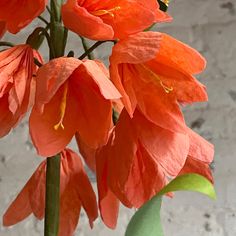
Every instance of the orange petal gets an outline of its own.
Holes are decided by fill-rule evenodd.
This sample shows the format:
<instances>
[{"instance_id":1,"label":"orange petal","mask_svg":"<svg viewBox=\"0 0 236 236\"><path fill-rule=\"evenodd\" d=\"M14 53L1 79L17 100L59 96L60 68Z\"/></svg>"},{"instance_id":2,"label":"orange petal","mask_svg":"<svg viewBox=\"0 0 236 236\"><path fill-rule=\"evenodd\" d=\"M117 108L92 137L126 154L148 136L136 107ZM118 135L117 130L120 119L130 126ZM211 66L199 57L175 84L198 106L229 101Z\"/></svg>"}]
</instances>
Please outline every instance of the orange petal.
<instances>
[{"instance_id":1,"label":"orange petal","mask_svg":"<svg viewBox=\"0 0 236 236\"><path fill-rule=\"evenodd\" d=\"M206 91L206 87L195 79L193 76L187 73L183 73L183 71L176 68L171 67L167 64L162 64L162 62L159 63L156 59L153 60L145 64L150 70L154 72L165 85L170 88L173 88L173 91L171 91L176 97L176 99L180 102L189 103L196 102L200 102L207 101L208 97Z\"/></svg>"},{"instance_id":2,"label":"orange petal","mask_svg":"<svg viewBox=\"0 0 236 236\"><path fill-rule=\"evenodd\" d=\"M179 174L179 175L191 173L195 173L201 175L205 177L210 181L213 183L213 178L209 165L199 160L194 159L189 156L187 159L185 164L183 168Z\"/></svg>"},{"instance_id":3,"label":"orange petal","mask_svg":"<svg viewBox=\"0 0 236 236\"><path fill-rule=\"evenodd\" d=\"M155 14L155 18L156 16L155 22L168 22L172 20L172 16L171 18L167 13L160 10L160 6L158 2L159 1L153 0L146 1L142 0L138 0L139 4L141 4L146 8L150 10L151 8ZM153 10L154 8L155 10L155 11Z\"/></svg>"},{"instance_id":4,"label":"orange petal","mask_svg":"<svg viewBox=\"0 0 236 236\"><path fill-rule=\"evenodd\" d=\"M119 99L121 96L117 89L116 88L109 79L108 75L108 71L106 71L105 65L100 62L91 60L85 60L80 66L77 70L84 70L94 81L97 85L100 91L104 98L108 100L115 99Z\"/></svg>"},{"instance_id":5,"label":"orange petal","mask_svg":"<svg viewBox=\"0 0 236 236\"><path fill-rule=\"evenodd\" d=\"M81 206L83 206L88 216L91 226L93 222L97 217L97 210L96 197L86 174L83 168L83 165L80 158L76 153L69 149L62 150L61 159L61 183L60 213L59 236L64 236L66 235L71 236L73 235L79 220Z\"/></svg>"},{"instance_id":6,"label":"orange petal","mask_svg":"<svg viewBox=\"0 0 236 236\"><path fill-rule=\"evenodd\" d=\"M4 96L0 98L0 125L1 123L0 130L0 137L2 137L9 133L12 127L16 124L17 120L18 119L15 119L13 115L9 110L9 106L8 99L7 95L4 95Z\"/></svg>"},{"instance_id":7,"label":"orange petal","mask_svg":"<svg viewBox=\"0 0 236 236\"><path fill-rule=\"evenodd\" d=\"M122 203L128 207L132 207L131 203L128 200L124 193L124 187L129 177L130 171L135 157L137 152L138 146L137 147L138 141L137 133L136 133L133 127L132 122L128 114L123 110L121 114L118 122L114 131L114 141L113 137L106 146L102 148L106 154L108 158L108 175L107 179L108 181L108 185Z\"/></svg>"},{"instance_id":8,"label":"orange petal","mask_svg":"<svg viewBox=\"0 0 236 236\"><path fill-rule=\"evenodd\" d=\"M76 70L71 77L71 81L69 89L73 92L74 96L76 99L79 107L77 117L78 132L81 138L86 144L92 148L96 148L106 143L108 135L112 122L112 110L111 101L107 100L101 93L101 87L104 85L99 81L100 77L97 78L95 83L94 75L89 72L84 65L80 65ZM106 76L103 80L107 80Z\"/></svg>"},{"instance_id":9,"label":"orange petal","mask_svg":"<svg viewBox=\"0 0 236 236\"><path fill-rule=\"evenodd\" d=\"M0 20L2 20L6 22L6 27L8 31L15 34L18 32L27 25L35 18L41 14L44 10L47 3L47 0L33 0L35 1L28 0L24 1L23 5L21 0L14 1L2 0L1 0L0 5Z\"/></svg>"},{"instance_id":10,"label":"orange petal","mask_svg":"<svg viewBox=\"0 0 236 236\"><path fill-rule=\"evenodd\" d=\"M62 194L60 200L60 216L59 229L58 236L63 236L68 235L66 236L71 236L73 235L79 220L81 205L81 203L76 193L75 186L78 185L80 184L78 183L75 185L73 183L69 183Z\"/></svg>"},{"instance_id":11,"label":"orange petal","mask_svg":"<svg viewBox=\"0 0 236 236\"><path fill-rule=\"evenodd\" d=\"M6 30L6 25L4 21L0 21L0 40L2 38Z\"/></svg>"},{"instance_id":12,"label":"orange petal","mask_svg":"<svg viewBox=\"0 0 236 236\"><path fill-rule=\"evenodd\" d=\"M137 79L133 83L134 88L137 101L137 106L145 116L148 119L157 125L161 127L170 131L175 132L186 133L186 127L184 119L181 111L179 105L176 100L175 94L171 92L167 93L160 84L158 80L156 84L153 82L153 78L150 77L143 68L137 65L128 68L126 74L130 73L130 77Z\"/></svg>"},{"instance_id":13,"label":"orange petal","mask_svg":"<svg viewBox=\"0 0 236 236\"><path fill-rule=\"evenodd\" d=\"M75 191L75 193L80 200L82 205L86 212L91 226L92 228L93 222L97 218L98 214L97 209L96 196L91 185L86 173L85 173L82 162L80 158L76 153L69 149L66 149L68 162L68 166L72 173L71 178L70 180L73 185L73 187Z\"/></svg>"},{"instance_id":14,"label":"orange petal","mask_svg":"<svg viewBox=\"0 0 236 236\"><path fill-rule=\"evenodd\" d=\"M133 100L131 105L131 100L125 90L122 83L119 73L118 66L111 63L110 68L110 73L112 81L120 93L122 95L121 100L126 109L131 117L132 117L133 113L134 107L135 102Z\"/></svg>"},{"instance_id":15,"label":"orange petal","mask_svg":"<svg viewBox=\"0 0 236 236\"><path fill-rule=\"evenodd\" d=\"M32 110L29 121L31 138L37 150L38 154L46 157L48 156L52 156L62 151L68 144L71 140L73 136L78 129L79 115L78 102L71 89L69 87L68 91L66 105L65 115L63 119L64 130L61 126L55 131L54 127L60 119L60 108L64 90L63 85L53 97L50 102L46 104L44 108L43 113L35 109Z\"/></svg>"},{"instance_id":16,"label":"orange petal","mask_svg":"<svg viewBox=\"0 0 236 236\"><path fill-rule=\"evenodd\" d=\"M80 35L89 38L93 40L108 40L113 38L114 34L112 27L105 23L98 17L91 14L85 9L87 8L81 7L79 6L76 0L68 0L67 3L62 6L62 17L64 24L67 28Z\"/></svg>"},{"instance_id":17,"label":"orange petal","mask_svg":"<svg viewBox=\"0 0 236 236\"><path fill-rule=\"evenodd\" d=\"M165 186L167 181L163 170L161 166L155 162L155 161L140 143L139 143L137 152L132 164L131 171L130 169L129 177L125 185L124 189L124 193L131 204L136 208L140 208L144 203L150 199L159 191Z\"/></svg>"},{"instance_id":18,"label":"orange petal","mask_svg":"<svg viewBox=\"0 0 236 236\"><path fill-rule=\"evenodd\" d=\"M75 138L76 136L76 141L79 148L79 151L83 158L85 162L92 171L95 172L96 170L96 164L95 159L96 149L90 147L85 143L83 141L80 137L78 133L76 133Z\"/></svg>"},{"instance_id":19,"label":"orange petal","mask_svg":"<svg viewBox=\"0 0 236 236\"><path fill-rule=\"evenodd\" d=\"M35 102L37 106L39 106L43 104L48 103L56 93L61 86L70 76L73 72L81 63L82 62L75 58L66 58L63 57L55 59L52 60L48 63L39 68L36 79L37 83L36 96L36 100Z\"/></svg>"},{"instance_id":20,"label":"orange petal","mask_svg":"<svg viewBox=\"0 0 236 236\"><path fill-rule=\"evenodd\" d=\"M97 180L97 184L99 200L99 208L102 220L109 228L114 229L116 226L118 217L119 209L119 201L112 191L109 189L107 176L108 172L107 154L106 149L107 148L103 148L96 157L96 166Z\"/></svg>"},{"instance_id":21,"label":"orange petal","mask_svg":"<svg viewBox=\"0 0 236 236\"><path fill-rule=\"evenodd\" d=\"M27 45L19 45L12 48L0 52L0 72L1 76L0 87L0 97L1 109L2 111L0 117L1 127L0 136L6 135L21 119L32 105L29 99L34 99L33 97L34 93L31 89L31 84L34 64L33 63L33 50Z\"/></svg>"},{"instance_id":22,"label":"orange petal","mask_svg":"<svg viewBox=\"0 0 236 236\"><path fill-rule=\"evenodd\" d=\"M190 142L189 156L199 161L201 161L209 164L210 163L213 161L214 153L214 146L195 132L188 128L187 131L189 136Z\"/></svg>"},{"instance_id":23,"label":"orange petal","mask_svg":"<svg viewBox=\"0 0 236 236\"><path fill-rule=\"evenodd\" d=\"M159 10L157 2L153 0L150 1L144 0L143 1L139 0L130 1L124 0L116 0L107 4L107 9L111 9L116 7L120 7L120 9L114 12L114 17L107 15L101 16L101 17L105 23L111 25L114 31L114 39L118 38L120 39L125 38L129 35L137 33L142 31L150 26L157 21L162 20L156 18L157 16L156 14Z\"/></svg>"},{"instance_id":24,"label":"orange petal","mask_svg":"<svg viewBox=\"0 0 236 236\"><path fill-rule=\"evenodd\" d=\"M156 60L164 64L170 65L169 66L177 69L178 68L188 73L193 74L197 74L201 72L205 69L206 64L206 60L194 49L185 44L166 34L162 34L162 40L160 44L160 49L156 58Z\"/></svg>"},{"instance_id":25,"label":"orange petal","mask_svg":"<svg viewBox=\"0 0 236 236\"><path fill-rule=\"evenodd\" d=\"M29 188L29 190L30 202L33 213L37 219L41 220L44 218L45 208L45 196L46 176L46 160L39 165L39 166L32 177L31 178L32 183Z\"/></svg>"},{"instance_id":26,"label":"orange petal","mask_svg":"<svg viewBox=\"0 0 236 236\"><path fill-rule=\"evenodd\" d=\"M41 193L41 191L39 187L38 189L39 184L42 188L45 188L45 182L41 182L42 178L45 173L45 162L42 162L28 181L16 198L11 204L5 213L3 217L3 224L4 226L8 226L13 225L25 219L26 218L35 210L35 215L41 219L42 213L38 213L44 211L44 208L42 204L43 203L42 199L45 197Z\"/></svg>"},{"instance_id":27,"label":"orange petal","mask_svg":"<svg viewBox=\"0 0 236 236\"><path fill-rule=\"evenodd\" d=\"M153 32L149 31L150 32L141 32L134 35L132 35L120 41L113 47L112 52L110 59L111 64L118 65L116 64L123 63L129 63L134 64L143 63L152 59L157 55L160 45L162 38L161 34L157 32Z\"/></svg>"},{"instance_id":28,"label":"orange petal","mask_svg":"<svg viewBox=\"0 0 236 236\"><path fill-rule=\"evenodd\" d=\"M158 164L162 166L166 173L171 176L176 176L183 167L189 152L189 138L187 134L175 133L157 126L151 122L146 119L137 109L134 114L133 123L133 127L134 125L137 133L138 133L140 141L149 154Z\"/></svg>"},{"instance_id":29,"label":"orange petal","mask_svg":"<svg viewBox=\"0 0 236 236\"><path fill-rule=\"evenodd\" d=\"M137 122L136 118L137 114L135 112L132 120L124 109L121 114L118 122L114 130L113 136L110 137L110 140L106 146L102 148L97 159L97 164L102 156L106 155L108 164L107 173L102 173L107 177L102 180L104 181L108 180L108 185L122 203L128 207L134 207L138 208L158 192L166 183L165 173L169 171L162 167L162 162L158 163L161 158L157 159L152 156L156 149L150 150L151 144L149 146L145 142L146 147L141 143L147 136L150 142L151 136L155 141L155 137L147 129L148 128L144 122ZM143 132L147 132L146 137L142 137L142 134L137 126L144 129ZM184 164L185 160L184 158L181 168L178 171L178 173ZM101 191L101 195L105 195ZM150 122L147 119L146 122ZM106 189L103 189L105 193Z\"/></svg>"}]
</instances>

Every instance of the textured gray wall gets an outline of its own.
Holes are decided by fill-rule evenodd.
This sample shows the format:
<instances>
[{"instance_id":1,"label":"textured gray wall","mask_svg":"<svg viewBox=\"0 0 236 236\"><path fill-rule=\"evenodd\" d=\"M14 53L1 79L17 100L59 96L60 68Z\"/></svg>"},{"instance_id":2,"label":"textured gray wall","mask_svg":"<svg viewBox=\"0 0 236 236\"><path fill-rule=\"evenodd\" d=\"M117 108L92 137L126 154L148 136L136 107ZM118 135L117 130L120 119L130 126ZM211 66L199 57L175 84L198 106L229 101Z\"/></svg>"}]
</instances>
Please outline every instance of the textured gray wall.
<instances>
[{"instance_id":1,"label":"textured gray wall","mask_svg":"<svg viewBox=\"0 0 236 236\"><path fill-rule=\"evenodd\" d=\"M203 196L192 193L177 193L174 199L165 199L163 206L162 215L165 231L165 236L236 236L236 168L236 146L236 26L236 0L173 0L171 3L170 12L174 19L173 23L158 26L159 30L168 33L198 49L208 59L208 69L200 76L200 80L208 86L209 103L190 106L185 108L186 119L188 124L203 136L215 144L216 152L214 166L214 173L218 198L216 202L209 200ZM9 135L0 141L0 216L4 211L10 202L27 181L42 158L37 157L29 139L27 122L24 122ZM82 213L77 235L84 236L97 236L122 235L129 218L133 214L133 210L122 210L117 230L113 231L106 229L99 220L92 231L89 229L86 217ZM31 218L11 228L3 228L0 220L0 236L41 236L43 223ZM101 58L106 58L109 53L106 45L95 53ZM72 49L77 47L79 40L73 35L70 45ZM18 35L16 41L23 42L27 30ZM12 38L8 34L5 39ZM32 25L37 24L35 21Z\"/></svg>"}]
</instances>

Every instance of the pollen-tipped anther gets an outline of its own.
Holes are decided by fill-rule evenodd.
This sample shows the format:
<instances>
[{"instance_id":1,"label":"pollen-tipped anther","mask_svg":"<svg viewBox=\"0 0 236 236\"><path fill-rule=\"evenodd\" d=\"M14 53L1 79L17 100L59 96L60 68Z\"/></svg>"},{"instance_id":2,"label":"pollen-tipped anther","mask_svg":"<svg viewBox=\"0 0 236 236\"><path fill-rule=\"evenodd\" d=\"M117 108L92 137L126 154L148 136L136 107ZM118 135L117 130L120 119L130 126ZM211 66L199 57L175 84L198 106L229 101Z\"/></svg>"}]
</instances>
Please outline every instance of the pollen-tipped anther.
<instances>
[{"instance_id":1,"label":"pollen-tipped anther","mask_svg":"<svg viewBox=\"0 0 236 236\"><path fill-rule=\"evenodd\" d=\"M64 89L61 102L60 107L60 118L59 122L55 125L54 124L54 129L57 130L60 128L62 128L64 130L65 128L63 124L63 120L64 120L66 108L67 98L68 89L68 85L67 83L64 85Z\"/></svg>"}]
</instances>

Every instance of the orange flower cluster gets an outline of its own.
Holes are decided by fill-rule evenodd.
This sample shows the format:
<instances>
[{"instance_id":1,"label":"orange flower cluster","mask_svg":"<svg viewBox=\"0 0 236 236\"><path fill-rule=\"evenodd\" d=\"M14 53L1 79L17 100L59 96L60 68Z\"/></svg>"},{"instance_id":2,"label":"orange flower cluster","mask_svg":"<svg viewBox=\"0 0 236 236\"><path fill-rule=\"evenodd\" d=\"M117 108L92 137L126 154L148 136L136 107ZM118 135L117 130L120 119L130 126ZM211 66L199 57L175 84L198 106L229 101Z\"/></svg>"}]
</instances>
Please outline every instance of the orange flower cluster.
<instances>
[{"instance_id":1,"label":"orange flower cluster","mask_svg":"<svg viewBox=\"0 0 236 236\"><path fill-rule=\"evenodd\" d=\"M108 227L115 228L117 220L120 202L126 206L138 208L160 191L172 178L185 173L197 173L213 181L209 166L213 158L213 146L186 126L180 105L208 101L205 87L193 77L204 70L206 63L204 58L195 50L166 34L144 30L157 22L166 22L171 20L170 16L160 10L156 0L67 0L61 11L65 27L81 36L94 40L115 40L116 44L111 51L109 71L99 60L81 60L71 57L58 57L44 64L40 54L28 45L19 45L0 52L0 137L7 135L19 122L27 111L31 110L29 124L32 141L39 155L46 157L61 153L60 220L59 236L72 235L78 222L81 206L86 210L91 226L97 217L99 208L102 219ZM5 213L3 223L7 226L15 224L32 213L39 219L44 218L45 198L45 182L46 160L37 169L18 196ZM13 0L0 2L0 38L6 31L17 33L43 12L47 3L45 0L26 1ZM82 156L87 165L96 173L98 192L98 208L95 195L84 169L80 156L66 147L75 135ZM117 124L113 123L114 110L120 114ZM40 68L33 63L35 59L42 64Z\"/></svg>"}]
</instances>

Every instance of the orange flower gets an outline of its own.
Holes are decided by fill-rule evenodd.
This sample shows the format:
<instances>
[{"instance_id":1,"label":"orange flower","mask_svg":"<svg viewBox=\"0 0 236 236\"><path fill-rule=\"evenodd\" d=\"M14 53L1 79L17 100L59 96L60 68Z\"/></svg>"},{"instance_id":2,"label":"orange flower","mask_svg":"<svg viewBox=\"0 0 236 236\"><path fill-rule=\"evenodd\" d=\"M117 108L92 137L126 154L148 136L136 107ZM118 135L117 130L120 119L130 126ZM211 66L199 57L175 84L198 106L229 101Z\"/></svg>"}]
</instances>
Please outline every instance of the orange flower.
<instances>
[{"instance_id":1,"label":"orange flower","mask_svg":"<svg viewBox=\"0 0 236 236\"><path fill-rule=\"evenodd\" d=\"M36 70L36 66L34 64L34 56L40 59L40 55L35 51L28 45L19 45L4 51L0 52L0 137L6 135L19 121L22 117L29 109L33 105L34 99L34 81L32 77Z\"/></svg>"},{"instance_id":2,"label":"orange flower","mask_svg":"<svg viewBox=\"0 0 236 236\"><path fill-rule=\"evenodd\" d=\"M10 32L14 34L15 34L30 23L35 18L41 14L44 10L47 3L47 0L25 0L23 3L22 0L1 0L0 3L0 21L4 21L6 24L6 29Z\"/></svg>"},{"instance_id":3,"label":"orange flower","mask_svg":"<svg viewBox=\"0 0 236 236\"><path fill-rule=\"evenodd\" d=\"M85 144L93 148L96 148L106 143L109 130L110 130L112 113L111 99L115 99L120 97L119 93L107 77L107 72L101 62L89 60L83 61L73 58L57 58L42 66L38 71L36 79L36 98L35 105L30 116L30 131L33 142L39 154L43 156L52 156L64 149L70 141L77 131Z\"/></svg>"},{"instance_id":4,"label":"orange flower","mask_svg":"<svg viewBox=\"0 0 236 236\"><path fill-rule=\"evenodd\" d=\"M106 146L105 145L101 150L97 150L96 159L96 171L97 181L98 197L99 209L101 217L103 221L108 227L113 229L116 227L118 216L119 210L119 206L120 202L114 193L113 193L108 185L108 174L109 170L108 163L108 159L110 155L109 151L113 137L114 133L111 133L111 135L108 142ZM122 147L125 148L127 147Z\"/></svg>"},{"instance_id":5,"label":"orange flower","mask_svg":"<svg viewBox=\"0 0 236 236\"><path fill-rule=\"evenodd\" d=\"M156 0L112 0L108 1L100 0L91 1L79 0L69 0L62 6L62 15L63 21L66 27L80 35L95 40L105 40L123 38L129 35L142 31L154 23L164 21L169 21L171 18L163 12L159 10L159 5Z\"/></svg>"},{"instance_id":6,"label":"orange flower","mask_svg":"<svg viewBox=\"0 0 236 236\"><path fill-rule=\"evenodd\" d=\"M174 133L166 129L162 128L147 120L140 111L135 110L133 118L130 118L126 110L123 110L119 120L109 139L108 144L101 149L96 158L97 164L97 175L99 195L99 205L101 214L104 221L109 227L115 227L117 218L119 200L128 207L132 207L139 208L165 186L170 178L173 178L180 174L187 173L197 173L205 175L200 169L203 165L206 168L213 159L213 146L188 128L186 128L186 134ZM108 208L113 205L112 209Z\"/></svg>"},{"instance_id":7,"label":"orange flower","mask_svg":"<svg viewBox=\"0 0 236 236\"><path fill-rule=\"evenodd\" d=\"M179 107L179 103L189 103L207 100L207 95L205 91L205 87L196 80L193 75L201 72L205 67L205 60L198 52L184 44L165 34L154 32L141 32L119 42L113 47L113 51L109 61L111 62L110 69L111 79L122 95L122 100L131 117L136 106L146 115L145 116L159 126L172 131L185 132L185 123L181 111Z\"/></svg>"},{"instance_id":8,"label":"orange flower","mask_svg":"<svg viewBox=\"0 0 236 236\"><path fill-rule=\"evenodd\" d=\"M60 215L59 232L58 236L72 236L78 223L81 207L85 208L91 227L92 227L94 220L98 217L97 208L96 197L88 178L85 172L80 158L76 153L69 149L64 149L61 154L60 192ZM3 217L3 222L4 226L8 226L13 225L25 219L32 213L40 220L44 218L45 200L46 165L46 160L40 164L40 165L19 194L9 207Z\"/></svg>"},{"instance_id":9,"label":"orange flower","mask_svg":"<svg viewBox=\"0 0 236 236\"><path fill-rule=\"evenodd\" d=\"M183 167L179 174L180 175L190 173L195 173L203 176L209 180L209 181L213 182L213 178L209 165L213 160L214 153L214 149L213 145L208 142L190 129L187 129L187 132L190 138L190 147L187 159L184 166Z\"/></svg>"},{"instance_id":10,"label":"orange flower","mask_svg":"<svg viewBox=\"0 0 236 236\"><path fill-rule=\"evenodd\" d=\"M79 150L79 152L83 158L87 166L94 172L96 171L96 159L95 159L97 148L91 148L91 146L88 146L79 135L77 132L75 135L76 140Z\"/></svg>"},{"instance_id":11,"label":"orange flower","mask_svg":"<svg viewBox=\"0 0 236 236\"><path fill-rule=\"evenodd\" d=\"M0 22L0 39L1 39L5 32L6 28L5 22L1 21Z\"/></svg>"}]
</instances>

